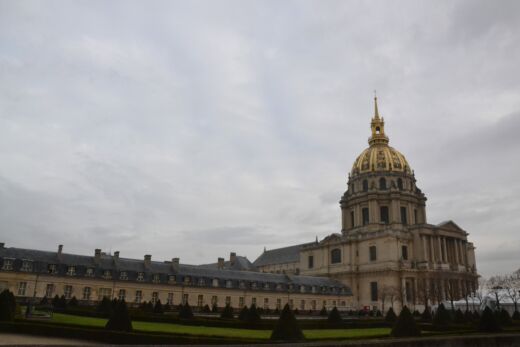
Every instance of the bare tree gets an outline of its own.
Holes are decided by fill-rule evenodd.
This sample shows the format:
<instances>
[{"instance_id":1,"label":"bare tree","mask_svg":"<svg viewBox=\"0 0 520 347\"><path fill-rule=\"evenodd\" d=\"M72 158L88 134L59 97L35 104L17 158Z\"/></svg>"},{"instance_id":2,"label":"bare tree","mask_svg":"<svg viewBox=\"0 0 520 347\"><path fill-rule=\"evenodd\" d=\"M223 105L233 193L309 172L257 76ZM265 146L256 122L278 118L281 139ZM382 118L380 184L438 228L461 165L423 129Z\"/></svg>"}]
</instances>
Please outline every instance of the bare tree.
<instances>
[{"instance_id":1,"label":"bare tree","mask_svg":"<svg viewBox=\"0 0 520 347\"><path fill-rule=\"evenodd\" d=\"M504 276L502 283L503 288L505 292L505 296L509 298L513 302L515 311L518 311L518 303L520 300L520 271L516 271L518 272L513 274Z\"/></svg>"},{"instance_id":2,"label":"bare tree","mask_svg":"<svg viewBox=\"0 0 520 347\"><path fill-rule=\"evenodd\" d=\"M487 290L487 283L488 281L484 278L480 277L478 280L478 286L475 291L473 296L479 301L479 307L481 307L485 296L486 296Z\"/></svg>"},{"instance_id":3,"label":"bare tree","mask_svg":"<svg viewBox=\"0 0 520 347\"><path fill-rule=\"evenodd\" d=\"M490 277L488 281L487 282L487 289L488 293L494 296L496 301L496 306L497 310L500 310L500 302L503 296L504 282L504 276L497 275L497 276Z\"/></svg>"},{"instance_id":4,"label":"bare tree","mask_svg":"<svg viewBox=\"0 0 520 347\"><path fill-rule=\"evenodd\" d=\"M385 285L381 287L380 295L383 306L382 308L385 313L384 306L385 301L389 301L392 308L393 310L394 306L394 303L401 300L400 299L399 291L395 286Z\"/></svg>"}]
</instances>

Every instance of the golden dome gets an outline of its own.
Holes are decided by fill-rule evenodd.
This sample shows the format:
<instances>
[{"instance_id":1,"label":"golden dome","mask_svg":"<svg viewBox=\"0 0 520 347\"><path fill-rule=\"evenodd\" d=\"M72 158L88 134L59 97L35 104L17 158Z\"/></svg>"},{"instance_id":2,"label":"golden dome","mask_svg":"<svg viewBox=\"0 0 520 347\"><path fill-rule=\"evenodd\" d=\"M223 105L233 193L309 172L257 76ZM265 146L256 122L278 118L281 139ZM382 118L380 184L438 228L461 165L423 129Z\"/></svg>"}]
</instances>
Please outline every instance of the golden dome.
<instances>
[{"instance_id":1,"label":"golden dome","mask_svg":"<svg viewBox=\"0 0 520 347\"><path fill-rule=\"evenodd\" d=\"M377 97L375 97L375 113L371 123L372 136L368 140L370 146L361 153L357 158L354 163L351 174L354 175L371 172L389 171L394 172L411 173L411 170L406 159L403 154L388 145L389 140L384 131L384 119L378 115Z\"/></svg>"}]
</instances>

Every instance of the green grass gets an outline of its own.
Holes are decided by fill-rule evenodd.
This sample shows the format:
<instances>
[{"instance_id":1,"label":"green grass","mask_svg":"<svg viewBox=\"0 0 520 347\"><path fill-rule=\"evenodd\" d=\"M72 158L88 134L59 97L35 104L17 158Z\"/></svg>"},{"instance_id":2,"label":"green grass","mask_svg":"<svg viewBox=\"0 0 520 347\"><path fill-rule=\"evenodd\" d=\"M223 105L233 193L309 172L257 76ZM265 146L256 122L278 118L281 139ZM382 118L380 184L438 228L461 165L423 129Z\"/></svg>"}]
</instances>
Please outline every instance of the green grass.
<instances>
[{"instance_id":1,"label":"green grass","mask_svg":"<svg viewBox=\"0 0 520 347\"><path fill-rule=\"evenodd\" d=\"M271 334L271 330L260 330L212 327L181 325L180 324L133 321L133 327L136 331L169 333L202 336L215 336L245 338L262 339L269 339ZM390 332L390 328L368 328L364 329L334 329L304 330L305 337L310 340L333 339L345 339L375 337L383 337L388 336ZM87 317L55 313L51 321L58 324L67 324L96 327L104 327L108 319L101 318Z\"/></svg>"}]
</instances>

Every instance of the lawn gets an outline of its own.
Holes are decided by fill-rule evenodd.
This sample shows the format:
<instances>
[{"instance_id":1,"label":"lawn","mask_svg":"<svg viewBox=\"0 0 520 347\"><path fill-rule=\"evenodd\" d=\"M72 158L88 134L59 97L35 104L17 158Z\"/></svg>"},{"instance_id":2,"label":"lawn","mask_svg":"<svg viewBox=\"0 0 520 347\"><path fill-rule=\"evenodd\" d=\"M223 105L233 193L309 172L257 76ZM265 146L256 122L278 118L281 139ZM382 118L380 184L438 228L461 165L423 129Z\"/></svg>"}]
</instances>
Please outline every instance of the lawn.
<instances>
[{"instance_id":1,"label":"lawn","mask_svg":"<svg viewBox=\"0 0 520 347\"><path fill-rule=\"evenodd\" d=\"M133 327L136 331L155 332L182 334L202 336L216 336L261 339L269 339L272 330L263 330L241 329L215 327L193 326L168 323L164 323L133 321ZM305 337L310 340L331 339L362 338L371 337L381 337L388 336L390 332L390 328L368 328L366 329L332 329L310 330L304 330ZM56 313L53 315L52 322L60 324L69 324L98 327L104 327L108 319L69 315Z\"/></svg>"}]
</instances>

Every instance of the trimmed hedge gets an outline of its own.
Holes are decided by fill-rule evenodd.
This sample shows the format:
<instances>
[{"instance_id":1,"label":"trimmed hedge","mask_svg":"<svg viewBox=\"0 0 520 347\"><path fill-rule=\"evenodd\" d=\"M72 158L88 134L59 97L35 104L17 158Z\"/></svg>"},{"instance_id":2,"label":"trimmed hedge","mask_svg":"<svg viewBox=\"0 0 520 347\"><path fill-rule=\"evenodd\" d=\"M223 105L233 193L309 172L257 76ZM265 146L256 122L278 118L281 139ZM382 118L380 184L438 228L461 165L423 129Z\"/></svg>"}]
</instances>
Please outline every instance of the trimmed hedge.
<instances>
[{"instance_id":1,"label":"trimmed hedge","mask_svg":"<svg viewBox=\"0 0 520 347\"><path fill-rule=\"evenodd\" d=\"M288 304L286 304L283 309L279 319L276 324L273 330L270 338L271 340L294 341L300 341L305 339L302 331L297 321L293 312Z\"/></svg>"}]
</instances>

